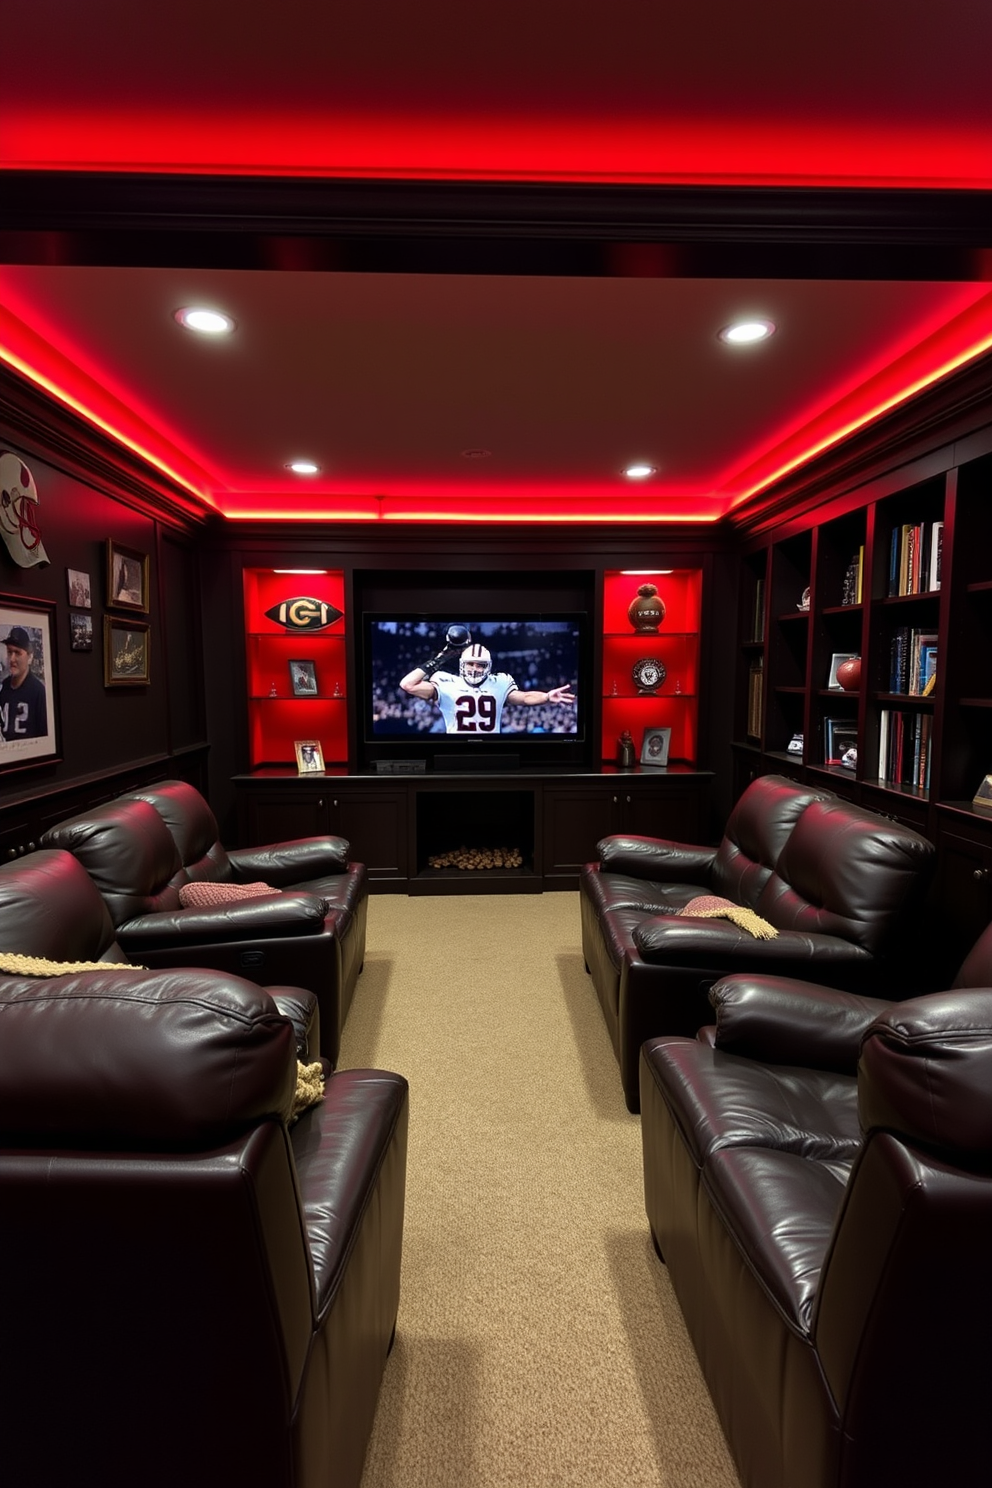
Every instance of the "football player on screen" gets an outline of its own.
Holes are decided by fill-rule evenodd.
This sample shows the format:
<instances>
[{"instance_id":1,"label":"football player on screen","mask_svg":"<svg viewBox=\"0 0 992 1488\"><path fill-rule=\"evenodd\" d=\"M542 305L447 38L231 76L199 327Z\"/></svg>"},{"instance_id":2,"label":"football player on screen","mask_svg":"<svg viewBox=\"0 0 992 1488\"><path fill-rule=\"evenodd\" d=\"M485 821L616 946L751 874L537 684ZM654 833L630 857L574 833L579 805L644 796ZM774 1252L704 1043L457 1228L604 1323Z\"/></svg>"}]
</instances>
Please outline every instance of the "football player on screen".
<instances>
[{"instance_id":1,"label":"football player on screen","mask_svg":"<svg viewBox=\"0 0 992 1488\"><path fill-rule=\"evenodd\" d=\"M492 734L499 733L504 704L573 704L577 700L567 684L548 690L521 690L510 673L493 671L491 654L487 648L471 641L470 631L465 625L452 624L447 627L444 647L424 666L415 668L400 680L399 688L411 695L436 704L441 712L447 732L457 734Z\"/></svg>"}]
</instances>

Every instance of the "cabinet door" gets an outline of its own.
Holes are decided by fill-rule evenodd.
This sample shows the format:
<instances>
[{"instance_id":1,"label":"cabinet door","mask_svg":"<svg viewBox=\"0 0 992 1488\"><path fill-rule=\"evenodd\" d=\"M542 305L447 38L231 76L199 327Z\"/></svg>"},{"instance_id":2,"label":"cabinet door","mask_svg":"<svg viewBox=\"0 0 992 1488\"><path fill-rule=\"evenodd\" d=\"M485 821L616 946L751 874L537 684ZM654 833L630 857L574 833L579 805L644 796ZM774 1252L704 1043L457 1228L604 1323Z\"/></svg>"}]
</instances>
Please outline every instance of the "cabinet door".
<instances>
[{"instance_id":1,"label":"cabinet door","mask_svg":"<svg viewBox=\"0 0 992 1488\"><path fill-rule=\"evenodd\" d=\"M314 789L311 782L304 785L294 781L282 787L243 793L240 805L241 839L246 846L253 846L327 834L331 829L327 789Z\"/></svg>"},{"instance_id":2,"label":"cabinet door","mask_svg":"<svg viewBox=\"0 0 992 1488\"><path fill-rule=\"evenodd\" d=\"M614 788L571 787L546 786L544 790L544 879L566 878L574 883L582 865L595 859L597 841L618 829L618 793Z\"/></svg>"},{"instance_id":3,"label":"cabinet door","mask_svg":"<svg viewBox=\"0 0 992 1488\"><path fill-rule=\"evenodd\" d=\"M937 900L940 930L932 939L940 942L940 954L948 985L968 951L992 919L992 844L944 828L938 835Z\"/></svg>"},{"instance_id":4,"label":"cabinet door","mask_svg":"<svg viewBox=\"0 0 992 1488\"><path fill-rule=\"evenodd\" d=\"M343 788L339 782L330 797L332 831L348 840L352 859L365 864L371 880L393 880L405 882L409 877L407 816L409 796L406 790L357 789Z\"/></svg>"},{"instance_id":5,"label":"cabinet door","mask_svg":"<svg viewBox=\"0 0 992 1488\"><path fill-rule=\"evenodd\" d=\"M626 833L669 838L680 841L697 842L701 840L702 824L700 818L701 792L697 789L640 789L633 785L628 787L620 786L615 792L618 809L618 825L615 829Z\"/></svg>"}]
</instances>

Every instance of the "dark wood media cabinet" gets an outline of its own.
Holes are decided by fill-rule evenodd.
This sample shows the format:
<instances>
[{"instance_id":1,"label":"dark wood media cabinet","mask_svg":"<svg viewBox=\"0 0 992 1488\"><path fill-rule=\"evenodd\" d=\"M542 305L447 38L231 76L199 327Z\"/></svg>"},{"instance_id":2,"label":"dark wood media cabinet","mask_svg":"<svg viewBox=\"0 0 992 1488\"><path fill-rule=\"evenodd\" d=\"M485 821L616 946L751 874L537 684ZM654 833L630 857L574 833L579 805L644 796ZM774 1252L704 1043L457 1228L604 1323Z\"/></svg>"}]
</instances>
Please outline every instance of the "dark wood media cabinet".
<instances>
[{"instance_id":1,"label":"dark wood media cabinet","mask_svg":"<svg viewBox=\"0 0 992 1488\"><path fill-rule=\"evenodd\" d=\"M593 857L597 840L611 832L628 831L692 842L706 841L710 773L674 764L667 769L565 771L392 775L360 775L344 772L302 777L287 767L268 767L234 777L240 842L246 846L330 832L348 838L354 859L366 863L373 891L416 894L513 893L577 889L579 868ZM472 868L432 867L428 860L456 852L516 848L522 857L521 866Z\"/></svg>"}]
</instances>

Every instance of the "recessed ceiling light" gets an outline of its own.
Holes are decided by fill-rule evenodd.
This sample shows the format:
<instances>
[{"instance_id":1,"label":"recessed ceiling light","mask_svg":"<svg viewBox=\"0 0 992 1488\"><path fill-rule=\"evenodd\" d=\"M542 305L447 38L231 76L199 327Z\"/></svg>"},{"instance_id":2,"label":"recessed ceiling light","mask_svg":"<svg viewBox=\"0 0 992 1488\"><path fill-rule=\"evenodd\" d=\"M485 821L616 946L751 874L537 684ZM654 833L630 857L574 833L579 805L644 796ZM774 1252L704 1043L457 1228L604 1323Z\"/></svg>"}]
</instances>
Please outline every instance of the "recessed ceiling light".
<instances>
[{"instance_id":1,"label":"recessed ceiling light","mask_svg":"<svg viewBox=\"0 0 992 1488\"><path fill-rule=\"evenodd\" d=\"M640 462L629 465L625 468L623 473L628 478L634 480L642 480L648 478L656 473L656 467L647 463Z\"/></svg>"},{"instance_id":2,"label":"recessed ceiling light","mask_svg":"<svg viewBox=\"0 0 992 1488\"><path fill-rule=\"evenodd\" d=\"M175 319L186 328L207 335L221 335L229 333L235 329L235 321L229 316L221 312L203 307L184 307L175 311Z\"/></svg>"},{"instance_id":3,"label":"recessed ceiling light","mask_svg":"<svg viewBox=\"0 0 992 1488\"><path fill-rule=\"evenodd\" d=\"M287 468L299 475L313 475L319 472L320 466L311 460L303 459L298 459L287 463Z\"/></svg>"},{"instance_id":4,"label":"recessed ceiling light","mask_svg":"<svg viewBox=\"0 0 992 1488\"><path fill-rule=\"evenodd\" d=\"M775 324L768 319L750 319L728 325L719 332L719 338L730 345L748 345L766 339L775 332Z\"/></svg>"}]
</instances>

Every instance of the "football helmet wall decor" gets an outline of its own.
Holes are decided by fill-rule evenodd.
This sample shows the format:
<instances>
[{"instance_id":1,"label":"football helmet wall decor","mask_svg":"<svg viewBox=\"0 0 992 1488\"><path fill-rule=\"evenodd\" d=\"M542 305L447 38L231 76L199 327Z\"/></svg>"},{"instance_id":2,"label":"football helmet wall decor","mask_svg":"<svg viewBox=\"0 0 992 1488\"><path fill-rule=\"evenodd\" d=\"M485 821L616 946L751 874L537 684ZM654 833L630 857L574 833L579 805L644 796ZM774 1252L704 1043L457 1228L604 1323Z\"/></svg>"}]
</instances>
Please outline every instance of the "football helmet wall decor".
<instances>
[{"instance_id":1,"label":"football helmet wall decor","mask_svg":"<svg viewBox=\"0 0 992 1488\"><path fill-rule=\"evenodd\" d=\"M11 557L20 567L25 568L49 563L49 559L42 543L38 519L39 495L31 472L18 455L8 450L0 450L0 533Z\"/></svg>"}]
</instances>

